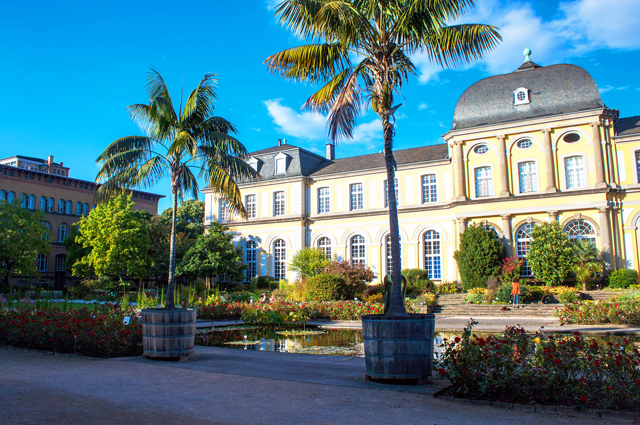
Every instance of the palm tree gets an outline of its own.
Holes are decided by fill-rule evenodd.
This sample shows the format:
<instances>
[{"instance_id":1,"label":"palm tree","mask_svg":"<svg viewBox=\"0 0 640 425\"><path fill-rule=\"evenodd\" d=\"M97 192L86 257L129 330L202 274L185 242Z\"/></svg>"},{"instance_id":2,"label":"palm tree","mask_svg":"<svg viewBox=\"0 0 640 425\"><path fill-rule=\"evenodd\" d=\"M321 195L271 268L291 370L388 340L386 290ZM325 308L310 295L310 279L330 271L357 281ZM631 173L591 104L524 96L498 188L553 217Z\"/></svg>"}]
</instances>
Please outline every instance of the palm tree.
<instances>
[{"instance_id":1,"label":"palm tree","mask_svg":"<svg viewBox=\"0 0 640 425\"><path fill-rule=\"evenodd\" d=\"M598 250L596 246L592 241L583 239L574 239L574 247L576 259L576 267L574 271L576 275L576 280L583 285L583 290L587 290L587 284L597 273L602 273L603 263L599 256Z\"/></svg>"},{"instance_id":2,"label":"palm tree","mask_svg":"<svg viewBox=\"0 0 640 425\"><path fill-rule=\"evenodd\" d=\"M197 198L199 186L194 170L198 172L198 177L204 178L210 188L226 199L231 212L246 218L246 212L235 180L257 178L256 172L242 159L247 153L245 147L233 136L237 131L233 124L221 117L214 116L214 103L217 99L215 90L217 81L212 73L206 74L196 89L192 91L182 109L182 100L177 114L165 83L157 70L151 69L147 81L148 104L134 104L127 108L132 118L146 134L145 136L127 136L116 140L109 145L96 161L101 166L96 181L103 182L97 193L97 200L103 200L119 193L124 189L153 186L166 176L170 177L173 207L172 216L168 289L165 309L174 309L174 289L176 246L176 214L178 203L187 195Z\"/></svg>"},{"instance_id":3,"label":"palm tree","mask_svg":"<svg viewBox=\"0 0 640 425\"><path fill-rule=\"evenodd\" d=\"M392 151L395 121L394 113L402 105L394 103L394 95L400 95L401 86L417 71L409 56L418 52L424 52L440 66L447 67L475 60L494 47L501 38L494 26L477 24L447 25L446 22L455 20L474 4L474 0L285 0L275 9L282 25L288 27L298 37L310 40L311 44L291 48L268 57L265 62L271 72L292 80L323 85L320 89L309 98L303 107L326 114L329 137L334 141L352 137L359 116L369 103L382 122L387 181L392 189L395 175L395 163ZM391 302L386 316L402 316L407 314L401 294L397 207L395 196L388 196L391 241L392 273L393 285Z\"/></svg>"}]
</instances>

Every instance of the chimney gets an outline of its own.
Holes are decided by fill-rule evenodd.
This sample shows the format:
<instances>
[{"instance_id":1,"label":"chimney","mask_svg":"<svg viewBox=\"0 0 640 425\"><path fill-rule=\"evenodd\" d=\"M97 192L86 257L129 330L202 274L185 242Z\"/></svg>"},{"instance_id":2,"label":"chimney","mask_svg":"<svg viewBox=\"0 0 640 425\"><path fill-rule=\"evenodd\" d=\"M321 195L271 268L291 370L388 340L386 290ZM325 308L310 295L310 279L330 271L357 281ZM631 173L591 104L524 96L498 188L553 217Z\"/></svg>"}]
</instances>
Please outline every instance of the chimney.
<instances>
[{"instance_id":1,"label":"chimney","mask_svg":"<svg viewBox=\"0 0 640 425\"><path fill-rule=\"evenodd\" d=\"M51 155L49 155L47 161L47 162L50 167L53 163L53 158L55 158Z\"/></svg>"},{"instance_id":2,"label":"chimney","mask_svg":"<svg viewBox=\"0 0 640 425\"><path fill-rule=\"evenodd\" d=\"M281 146L282 144L282 140L280 139L278 139L278 145L276 146Z\"/></svg>"},{"instance_id":3,"label":"chimney","mask_svg":"<svg viewBox=\"0 0 640 425\"><path fill-rule=\"evenodd\" d=\"M335 158L335 146L333 143L329 142L327 142L326 145L326 158L329 160L334 160Z\"/></svg>"},{"instance_id":4,"label":"chimney","mask_svg":"<svg viewBox=\"0 0 640 425\"><path fill-rule=\"evenodd\" d=\"M63 162L58 163L61 165L59 166L63 166Z\"/></svg>"}]
</instances>

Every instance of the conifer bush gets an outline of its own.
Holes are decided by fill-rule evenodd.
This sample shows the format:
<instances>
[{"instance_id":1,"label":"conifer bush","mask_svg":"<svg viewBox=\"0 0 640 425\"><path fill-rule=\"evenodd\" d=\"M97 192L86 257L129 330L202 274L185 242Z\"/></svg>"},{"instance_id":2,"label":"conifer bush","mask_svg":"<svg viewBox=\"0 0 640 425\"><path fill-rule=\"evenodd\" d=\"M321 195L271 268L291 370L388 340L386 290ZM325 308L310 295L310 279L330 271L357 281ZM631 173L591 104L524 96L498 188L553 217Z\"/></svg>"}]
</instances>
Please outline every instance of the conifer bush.
<instances>
[{"instance_id":1,"label":"conifer bush","mask_svg":"<svg viewBox=\"0 0 640 425\"><path fill-rule=\"evenodd\" d=\"M471 224L460 236L459 250L454 253L454 258L458 266L462 283L462 287L465 292L472 288L482 287L486 287L487 280L492 276L499 276L501 272L502 260L504 256L503 247L499 239L491 232L481 225L477 225Z\"/></svg>"}]
</instances>

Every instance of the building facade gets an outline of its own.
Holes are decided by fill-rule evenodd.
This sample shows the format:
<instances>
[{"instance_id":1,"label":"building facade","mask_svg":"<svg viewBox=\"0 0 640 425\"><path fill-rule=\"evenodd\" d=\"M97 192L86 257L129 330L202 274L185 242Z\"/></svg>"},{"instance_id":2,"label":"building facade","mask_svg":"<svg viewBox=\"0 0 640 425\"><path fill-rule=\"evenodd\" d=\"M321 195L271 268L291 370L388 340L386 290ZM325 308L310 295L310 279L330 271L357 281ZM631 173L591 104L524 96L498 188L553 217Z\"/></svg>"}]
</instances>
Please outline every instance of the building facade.
<instances>
[{"instance_id":1,"label":"building facade","mask_svg":"<svg viewBox=\"0 0 640 425\"><path fill-rule=\"evenodd\" d=\"M391 271L387 197L390 189L398 199L402 268L424 268L435 281L458 280L458 270L453 255L458 245L459 235L471 223L482 224L502 238L508 256L517 256L526 261L533 226L557 220L571 239L590 239L601 252L608 269L637 267L639 259L637 227L640 216L640 117L620 118L618 111L604 106L595 81L583 68L568 64L540 66L529 60L514 72L481 80L469 87L460 97L455 108L452 127L443 137L446 143L396 151L396 182L387 183L383 153L334 159L334 146L328 145L325 157L285 144L251 153L247 160L260 174L263 180L239 184L249 212L248 221L232 217L212 192L206 193L206 222L218 221L231 228L244 250L249 276L264 275L292 279L287 267L296 251L304 247L320 247L330 255L371 266L381 276ZM523 275L532 276L531 268L525 266Z\"/></svg>"},{"instance_id":2,"label":"building facade","mask_svg":"<svg viewBox=\"0 0 640 425\"><path fill-rule=\"evenodd\" d=\"M93 182L69 178L69 168L54 162L51 156L46 160L20 156L0 160L0 200L20 205L31 210L42 210L45 215L45 223L51 234L51 252L47 255L39 255L37 262L37 269L40 275L40 280L22 276L15 276L10 279L10 285L38 284L63 289L68 282L76 280L66 270L67 249L61 244L68 234L70 227L94 208L94 197L100 185ZM163 196L133 190L134 209L145 210L155 216L158 211L158 202Z\"/></svg>"}]
</instances>

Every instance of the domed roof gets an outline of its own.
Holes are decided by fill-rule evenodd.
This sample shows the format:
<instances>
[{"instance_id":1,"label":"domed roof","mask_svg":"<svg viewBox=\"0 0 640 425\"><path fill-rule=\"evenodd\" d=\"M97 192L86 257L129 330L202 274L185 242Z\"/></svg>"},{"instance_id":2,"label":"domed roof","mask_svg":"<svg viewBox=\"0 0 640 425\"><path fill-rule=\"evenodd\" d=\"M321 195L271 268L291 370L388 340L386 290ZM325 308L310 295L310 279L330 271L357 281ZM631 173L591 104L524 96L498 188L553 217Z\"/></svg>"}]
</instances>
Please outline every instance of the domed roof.
<instances>
[{"instance_id":1,"label":"domed roof","mask_svg":"<svg viewBox=\"0 0 640 425\"><path fill-rule=\"evenodd\" d=\"M460 97L455 108L452 130L459 130L478 126L489 125L595 109L605 107L601 99L596 83L588 72L578 66L567 64L540 66L528 60L519 69L512 73L486 78L471 85ZM516 105L514 93L518 88L524 88L529 101Z\"/></svg>"}]
</instances>

